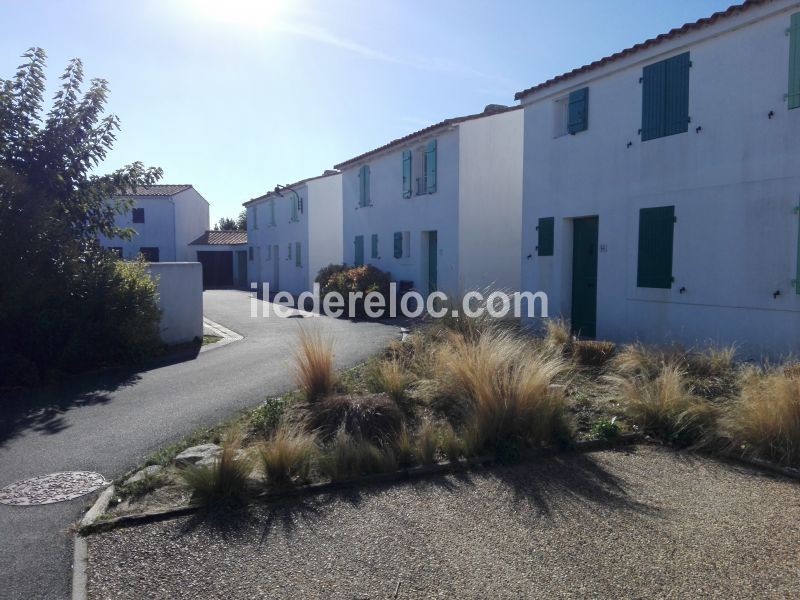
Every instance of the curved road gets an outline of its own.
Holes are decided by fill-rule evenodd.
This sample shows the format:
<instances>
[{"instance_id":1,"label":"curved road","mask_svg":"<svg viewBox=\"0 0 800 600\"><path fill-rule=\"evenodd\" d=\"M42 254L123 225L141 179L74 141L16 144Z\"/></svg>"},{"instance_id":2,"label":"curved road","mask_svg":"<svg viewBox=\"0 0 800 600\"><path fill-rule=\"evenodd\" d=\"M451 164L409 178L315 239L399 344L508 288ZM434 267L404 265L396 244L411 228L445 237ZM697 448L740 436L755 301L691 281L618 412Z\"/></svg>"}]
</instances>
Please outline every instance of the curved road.
<instances>
[{"instance_id":1,"label":"curved road","mask_svg":"<svg viewBox=\"0 0 800 600\"><path fill-rule=\"evenodd\" d=\"M23 398L0 398L0 486L28 477L61 471L80 470L98 471L110 479L128 470L162 445L176 441L199 427L215 423L272 395L287 391L292 387L290 361L299 325L323 328L334 336L338 366L353 365L380 350L390 340L398 337L398 327L375 323L315 318L250 318L250 294L239 291L219 290L204 292L204 314L208 318L244 336L243 340L201 353L193 359L129 375L114 374L30 394ZM86 497L72 501L36 507L0 506L0 597L22 599L69 598L71 586L72 539L68 528L80 518L87 505Z\"/></svg>"}]
</instances>

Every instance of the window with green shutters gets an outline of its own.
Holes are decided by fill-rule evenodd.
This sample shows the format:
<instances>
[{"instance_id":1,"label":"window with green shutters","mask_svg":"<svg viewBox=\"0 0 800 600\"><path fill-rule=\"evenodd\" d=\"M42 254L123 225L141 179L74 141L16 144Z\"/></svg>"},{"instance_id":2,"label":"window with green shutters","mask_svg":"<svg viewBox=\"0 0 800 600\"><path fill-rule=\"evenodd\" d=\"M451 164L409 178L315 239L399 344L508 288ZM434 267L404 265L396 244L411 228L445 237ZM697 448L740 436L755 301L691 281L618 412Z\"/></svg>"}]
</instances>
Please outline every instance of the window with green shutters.
<instances>
[{"instance_id":1,"label":"window with green shutters","mask_svg":"<svg viewBox=\"0 0 800 600\"><path fill-rule=\"evenodd\" d=\"M276 224L275 211L275 202L274 198L272 199L271 199L269 204L270 208L270 226L275 226Z\"/></svg>"},{"instance_id":2,"label":"window with green shutters","mask_svg":"<svg viewBox=\"0 0 800 600\"><path fill-rule=\"evenodd\" d=\"M789 32L790 42L789 71L789 81L787 101L788 101L788 108L792 109L800 107L800 13L791 14L791 19Z\"/></svg>"},{"instance_id":3,"label":"window with green shutters","mask_svg":"<svg viewBox=\"0 0 800 600\"><path fill-rule=\"evenodd\" d=\"M371 239L371 258L375 259L379 259L379 253L378 234L372 234Z\"/></svg>"},{"instance_id":4,"label":"window with green shutters","mask_svg":"<svg viewBox=\"0 0 800 600\"><path fill-rule=\"evenodd\" d=\"M403 198L410 198L412 195L412 152L408 150L403 152L402 159L402 190Z\"/></svg>"},{"instance_id":5,"label":"window with green shutters","mask_svg":"<svg viewBox=\"0 0 800 600\"><path fill-rule=\"evenodd\" d=\"M354 262L355 266L362 266L364 263L364 235L359 235L355 236L354 243Z\"/></svg>"},{"instance_id":6,"label":"window with green shutters","mask_svg":"<svg viewBox=\"0 0 800 600\"><path fill-rule=\"evenodd\" d=\"M395 232L393 239L393 256L397 259L402 257L403 253L403 236L402 232Z\"/></svg>"},{"instance_id":7,"label":"window with green shutters","mask_svg":"<svg viewBox=\"0 0 800 600\"><path fill-rule=\"evenodd\" d=\"M290 199L291 205L291 221L294 222L299 221L298 206L298 202L297 198L293 197Z\"/></svg>"},{"instance_id":8,"label":"window with green shutters","mask_svg":"<svg viewBox=\"0 0 800 600\"><path fill-rule=\"evenodd\" d=\"M537 227L538 237L537 252L538 256L553 256L554 250L554 217L548 217L546 218L539 218Z\"/></svg>"},{"instance_id":9,"label":"window with green shutters","mask_svg":"<svg viewBox=\"0 0 800 600\"><path fill-rule=\"evenodd\" d=\"M689 115L689 72L691 65L690 54L687 52L645 67L642 78L642 115L641 140L645 141L688 131Z\"/></svg>"},{"instance_id":10,"label":"window with green shutters","mask_svg":"<svg viewBox=\"0 0 800 600\"><path fill-rule=\"evenodd\" d=\"M637 272L637 286L651 288L671 288L673 279L672 272L673 238L674 233L675 215L674 206L641 209L639 217L638 257Z\"/></svg>"},{"instance_id":11,"label":"window with green shutters","mask_svg":"<svg viewBox=\"0 0 800 600\"><path fill-rule=\"evenodd\" d=\"M589 90L588 86L574 91L569 94L568 105L568 133L573 135L584 130L588 129L588 110Z\"/></svg>"},{"instance_id":12,"label":"window with green shutters","mask_svg":"<svg viewBox=\"0 0 800 600\"><path fill-rule=\"evenodd\" d=\"M425 176L426 190L428 194L436 192L437 186L437 141L434 139L427 144L425 154Z\"/></svg>"},{"instance_id":13,"label":"window with green shutters","mask_svg":"<svg viewBox=\"0 0 800 600\"><path fill-rule=\"evenodd\" d=\"M359 171L359 207L365 207L370 206L370 169L369 165L363 165Z\"/></svg>"}]
</instances>

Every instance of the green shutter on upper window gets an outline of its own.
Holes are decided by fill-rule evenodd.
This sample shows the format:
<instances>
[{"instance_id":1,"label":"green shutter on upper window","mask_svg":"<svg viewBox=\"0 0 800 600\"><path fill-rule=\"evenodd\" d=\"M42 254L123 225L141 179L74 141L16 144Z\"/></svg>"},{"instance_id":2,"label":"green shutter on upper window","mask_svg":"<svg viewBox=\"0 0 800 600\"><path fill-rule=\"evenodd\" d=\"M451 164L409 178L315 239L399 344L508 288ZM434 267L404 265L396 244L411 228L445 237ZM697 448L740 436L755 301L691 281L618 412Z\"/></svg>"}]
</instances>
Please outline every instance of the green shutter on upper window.
<instances>
[{"instance_id":1,"label":"green shutter on upper window","mask_svg":"<svg viewBox=\"0 0 800 600\"><path fill-rule=\"evenodd\" d=\"M378 251L378 234L372 234L371 239L371 258L375 259L379 258Z\"/></svg>"},{"instance_id":2,"label":"green shutter on upper window","mask_svg":"<svg viewBox=\"0 0 800 600\"><path fill-rule=\"evenodd\" d=\"M295 263L297 267L301 267L302 265L301 250L301 243L296 241L295 246Z\"/></svg>"},{"instance_id":3,"label":"green shutter on upper window","mask_svg":"<svg viewBox=\"0 0 800 600\"><path fill-rule=\"evenodd\" d=\"M403 239L402 232L395 232L393 240L394 240L393 253L394 258L401 258L403 253Z\"/></svg>"},{"instance_id":4,"label":"green shutter on upper window","mask_svg":"<svg viewBox=\"0 0 800 600\"><path fill-rule=\"evenodd\" d=\"M642 84L642 117L641 140L646 141L664 136L664 104L665 98L666 68L665 63L661 61L652 65L644 66Z\"/></svg>"},{"instance_id":5,"label":"green shutter on upper window","mask_svg":"<svg viewBox=\"0 0 800 600\"><path fill-rule=\"evenodd\" d=\"M675 56L665 61L665 77L666 83L665 94L665 136L681 133L688 131L689 115L689 84L690 56L688 52Z\"/></svg>"},{"instance_id":6,"label":"green shutter on upper window","mask_svg":"<svg viewBox=\"0 0 800 600\"><path fill-rule=\"evenodd\" d=\"M789 33L790 41L789 69L788 104L788 108L792 109L800 107L800 13L791 14L791 21Z\"/></svg>"},{"instance_id":7,"label":"green shutter on upper window","mask_svg":"<svg viewBox=\"0 0 800 600\"><path fill-rule=\"evenodd\" d=\"M403 152L402 159L402 192L404 198L410 198L412 195L412 152L407 150Z\"/></svg>"},{"instance_id":8,"label":"green shutter on upper window","mask_svg":"<svg viewBox=\"0 0 800 600\"><path fill-rule=\"evenodd\" d=\"M588 128L588 96L589 88L585 87L574 91L569 94L568 105L568 133L575 134Z\"/></svg>"},{"instance_id":9,"label":"green shutter on upper window","mask_svg":"<svg viewBox=\"0 0 800 600\"><path fill-rule=\"evenodd\" d=\"M538 239L537 252L538 256L553 256L554 252L554 217L539 218L537 227Z\"/></svg>"},{"instance_id":10,"label":"green shutter on upper window","mask_svg":"<svg viewBox=\"0 0 800 600\"><path fill-rule=\"evenodd\" d=\"M365 207L370 205L370 170L369 165L363 165L359 172L360 189L359 196L359 207Z\"/></svg>"},{"instance_id":11,"label":"green shutter on upper window","mask_svg":"<svg viewBox=\"0 0 800 600\"><path fill-rule=\"evenodd\" d=\"M297 221L299 220L298 213L298 202L296 198L292 197L290 201L291 201L291 220L293 221Z\"/></svg>"},{"instance_id":12,"label":"green shutter on upper window","mask_svg":"<svg viewBox=\"0 0 800 600\"><path fill-rule=\"evenodd\" d=\"M437 140L434 139L427 144L425 158L426 184L426 191L430 194L436 192L437 186Z\"/></svg>"},{"instance_id":13,"label":"green shutter on upper window","mask_svg":"<svg viewBox=\"0 0 800 600\"><path fill-rule=\"evenodd\" d=\"M270 225L274 226L276 225L275 214L275 200L271 198L270 203Z\"/></svg>"},{"instance_id":14,"label":"green shutter on upper window","mask_svg":"<svg viewBox=\"0 0 800 600\"><path fill-rule=\"evenodd\" d=\"M640 209L638 248L637 281L637 287L662 288L670 288L672 284L672 263L674 228L675 218L674 206Z\"/></svg>"},{"instance_id":15,"label":"green shutter on upper window","mask_svg":"<svg viewBox=\"0 0 800 600\"><path fill-rule=\"evenodd\" d=\"M363 235L358 235L360 236L355 236L354 245L354 262L355 266L360 266L364 264L364 239Z\"/></svg>"}]
</instances>

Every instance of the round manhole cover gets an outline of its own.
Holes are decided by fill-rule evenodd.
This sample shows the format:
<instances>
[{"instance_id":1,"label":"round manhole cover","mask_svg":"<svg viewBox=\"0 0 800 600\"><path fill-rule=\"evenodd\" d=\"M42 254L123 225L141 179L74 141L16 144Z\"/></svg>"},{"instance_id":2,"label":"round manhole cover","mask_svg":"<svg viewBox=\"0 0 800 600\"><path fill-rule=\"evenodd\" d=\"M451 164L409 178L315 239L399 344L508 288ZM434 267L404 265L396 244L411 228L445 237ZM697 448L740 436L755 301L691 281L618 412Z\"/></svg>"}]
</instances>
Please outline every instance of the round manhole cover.
<instances>
[{"instance_id":1,"label":"round manhole cover","mask_svg":"<svg viewBox=\"0 0 800 600\"><path fill-rule=\"evenodd\" d=\"M60 502L74 499L89 493L107 485L105 478L100 473L77 471L75 472L64 472L34 477L12 483L0 489L0 504L23 506L40 505Z\"/></svg>"}]
</instances>

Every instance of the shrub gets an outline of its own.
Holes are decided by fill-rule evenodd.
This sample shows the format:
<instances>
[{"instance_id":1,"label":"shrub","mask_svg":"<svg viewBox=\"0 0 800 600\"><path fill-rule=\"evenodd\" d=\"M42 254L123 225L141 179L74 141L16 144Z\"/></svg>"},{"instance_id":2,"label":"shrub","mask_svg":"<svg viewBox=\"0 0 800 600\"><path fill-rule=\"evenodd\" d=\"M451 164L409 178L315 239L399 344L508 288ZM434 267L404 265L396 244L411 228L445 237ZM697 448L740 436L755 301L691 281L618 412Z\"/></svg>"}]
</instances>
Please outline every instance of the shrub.
<instances>
[{"instance_id":1,"label":"shrub","mask_svg":"<svg viewBox=\"0 0 800 600\"><path fill-rule=\"evenodd\" d=\"M389 274L371 265L363 265L333 272L323 286L321 283L321 293L323 297L330 293L337 292L348 302L349 294L359 292L365 295L372 292L376 292L382 295L384 299L384 306L388 306L388 298L390 278ZM355 314L361 316L365 315L363 297L355 302Z\"/></svg>"},{"instance_id":2,"label":"shrub","mask_svg":"<svg viewBox=\"0 0 800 600\"><path fill-rule=\"evenodd\" d=\"M558 318L551 318L546 320L545 325L545 344L549 349L566 353L570 348L572 341L572 335L570 323L567 320Z\"/></svg>"},{"instance_id":3,"label":"shrub","mask_svg":"<svg viewBox=\"0 0 800 600\"><path fill-rule=\"evenodd\" d=\"M564 359L536 350L528 341L506 332L494 332L483 336L475 344L463 339L455 339L451 345L441 347L438 355L439 367L446 395L461 402L469 416L468 428L473 428L481 446L496 448L498 444L512 438L533 444L540 444L563 440L571 435L563 394L554 393L548 388L556 377L564 375L569 369Z\"/></svg>"},{"instance_id":4,"label":"shrub","mask_svg":"<svg viewBox=\"0 0 800 600\"><path fill-rule=\"evenodd\" d=\"M375 444L382 444L390 442L402 430L403 416L395 402L385 394L373 394L361 396L339 395L326 398L309 407L305 422L309 431L318 432L321 437L327 441L341 430L351 436L369 441Z\"/></svg>"},{"instance_id":5,"label":"shrub","mask_svg":"<svg viewBox=\"0 0 800 600\"><path fill-rule=\"evenodd\" d=\"M572 356L579 365L598 368L604 366L613 355L616 347L614 343L606 341L586 340L576 340L572 345Z\"/></svg>"},{"instance_id":6,"label":"shrub","mask_svg":"<svg viewBox=\"0 0 800 600\"><path fill-rule=\"evenodd\" d=\"M334 366L333 339L324 335L317 329L309 331L301 327L299 331L299 345L295 355L295 381L304 394L307 401L313 402L333 392L336 381Z\"/></svg>"},{"instance_id":7,"label":"shrub","mask_svg":"<svg viewBox=\"0 0 800 600\"><path fill-rule=\"evenodd\" d=\"M251 461L247 457L237 455L241 447L241 436L235 432L229 432L225 437L222 443L222 452L219 459L212 465L199 467L195 466L184 468L179 475L192 490L194 498L204 505L208 505L242 501L246 495L248 480L252 467Z\"/></svg>"},{"instance_id":8,"label":"shrub","mask_svg":"<svg viewBox=\"0 0 800 600\"><path fill-rule=\"evenodd\" d=\"M394 441L393 447L395 458L400 468L406 468L414 465L416 460L415 448L414 444L415 440L406 427L404 426L396 437Z\"/></svg>"},{"instance_id":9,"label":"shrub","mask_svg":"<svg viewBox=\"0 0 800 600\"><path fill-rule=\"evenodd\" d=\"M644 375L624 376L616 376L609 378L617 387L627 414L637 424L644 430L671 442L681 445L711 443L709 436L713 430L718 411L716 406L694 393L687 381L686 373L677 366L666 364L655 378L650 379Z\"/></svg>"},{"instance_id":10,"label":"shrub","mask_svg":"<svg viewBox=\"0 0 800 600\"><path fill-rule=\"evenodd\" d=\"M800 466L800 376L795 374L789 375L778 371L759 376L754 374L745 378L740 397L726 408L720 420L720 434L728 441L731 448L746 454L778 462L785 465Z\"/></svg>"},{"instance_id":11,"label":"shrub","mask_svg":"<svg viewBox=\"0 0 800 600\"><path fill-rule=\"evenodd\" d=\"M402 405L406 398L406 391L412 381L412 377L408 374L399 359L389 358L391 359L381 360L372 364L368 374L369 386L375 393L384 392L399 405Z\"/></svg>"},{"instance_id":12,"label":"shrub","mask_svg":"<svg viewBox=\"0 0 800 600\"><path fill-rule=\"evenodd\" d=\"M514 322L509 319L501 319L490 314L487 309L488 305L487 298L495 291L505 291L487 288L480 291L481 297L480 303L471 302L472 310L480 313L476 316L467 316L462 308L465 302L463 296L457 301L448 298L443 304L444 313L442 317L432 321L430 328L434 336L440 335L444 331L458 334L470 341L476 341L482 334L505 328L510 328L514 326Z\"/></svg>"},{"instance_id":13,"label":"shrub","mask_svg":"<svg viewBox=\"0 0 800 600\"><path fill-rule=\"evenodd\" d=\"M326 290L332 277L348 269L347 265L343 264L330 264L320 270L315 278L315 282L319 284L322 292Z\"/></svg>"},{"instance_id":14,"label":"shrub","mask_svg":"<svg viewBox=\"0 0 800 600\"><path fill-rule=\"evenodd\" d=\"M391 450L380 447L368 441L354 437L341 429L333 439L320 459L320 471L334 481L355 478L363 475L396 470L398 462Z\"/></svg>"},{"instance_id":15,"label":"shrub","mask_svg":"<svg viewBox=\"0 0 800 600\"><path fill-rule=\"evenodd\" d=\"M317 451L315 436L302 432L293 431L286 428L279 428L269 440L259 446L258 452L265 475L268 482L277 485L285 485L298 481L307 482Z\"/></svg>"},{"instance_id":16,"label":"shrub","mask_svg":"<svg viewBox=\"0 0 800 600\"><path fill-rule=\"evenodd\" d=\"M268 398L258 407L250 413L250 426L257 431L264 433L271 433L277 429L290 402L290 396L282 396Z\"/></svg>"},{"instance_id":17,"label":"shrub","mask_svg":"<svg viewBox=\"0 0 800 600\"><path fill-rule=\"evenodd\" d=\"M439 445L441 452L448 461L456 461L462 457L465 453L464 444L451 424L447 423L442 423L439 428Z\"/></svg>"},{"instance_id":18,"label":"shrub","mask_svg":"<svg viewBox=\"0 0 800 600\"><path fill-rule=\"evenodd\" d=\"M595 438L603 440L613 440L618 438L621 433L621 429L615 417L611 419L601 419L595 423L592 429L592 434Z\"/></svg>"}]
</instances>

